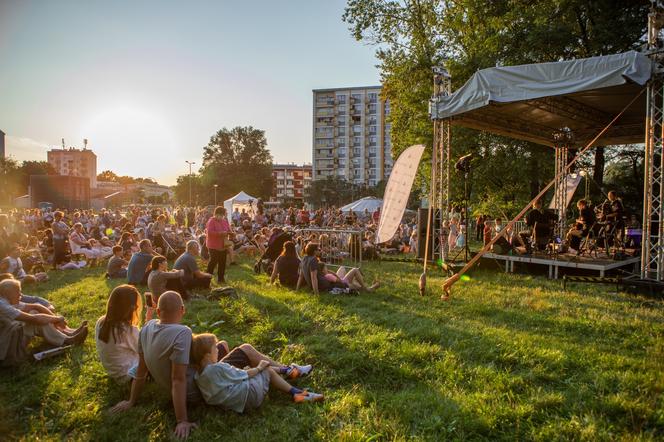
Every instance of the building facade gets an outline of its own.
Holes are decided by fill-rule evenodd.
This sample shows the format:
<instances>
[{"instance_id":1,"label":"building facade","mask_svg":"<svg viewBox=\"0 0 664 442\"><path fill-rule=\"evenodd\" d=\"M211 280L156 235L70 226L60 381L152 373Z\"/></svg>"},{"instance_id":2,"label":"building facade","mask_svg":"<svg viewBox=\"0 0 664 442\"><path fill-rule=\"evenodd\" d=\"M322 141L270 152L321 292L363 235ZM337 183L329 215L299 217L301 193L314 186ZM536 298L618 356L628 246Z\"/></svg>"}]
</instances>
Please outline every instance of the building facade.
<instances>
[{"instance_id":1,"label":"building facade","mask_svg":"<svg viewBox=\"0 0 664 442\"><path fill-rule=\"evenodd\" d=\"M313 90L313 158L312 171L314 180L324 179L330 176L335 176L360 185L374 186L380 181L388 178L393 164L391 153L390 126L386 119L390 112L389 102L380 99L381 86L363 87Z\"/></svg>"},{"instance_id":2,"label":"building facade","mask_svg":"<svg viewBox=\"0 0 664 442\"><path fill-rule=\"evenodd\" d=\"M273 177L273 187L271 200L279 202L293 202L299 205L304 204L306 195L312 179L312 166L309 164L300 165L292 164L274 164L272 173Z\"/></svg>"},{"instance_id":3,"label":"building facade","mask_svg":"<svg viewBox=\"0 0 664 442\"><path fill-rule=\"evenodd\" d=\"M93 189L97 187L97 157L91 150L83 149L67 148L69 149L52 149L47 152L47 160L54 168L59 175L79 177L85 177L89 179L90 185Z\"/></svg>"}]
</instances>

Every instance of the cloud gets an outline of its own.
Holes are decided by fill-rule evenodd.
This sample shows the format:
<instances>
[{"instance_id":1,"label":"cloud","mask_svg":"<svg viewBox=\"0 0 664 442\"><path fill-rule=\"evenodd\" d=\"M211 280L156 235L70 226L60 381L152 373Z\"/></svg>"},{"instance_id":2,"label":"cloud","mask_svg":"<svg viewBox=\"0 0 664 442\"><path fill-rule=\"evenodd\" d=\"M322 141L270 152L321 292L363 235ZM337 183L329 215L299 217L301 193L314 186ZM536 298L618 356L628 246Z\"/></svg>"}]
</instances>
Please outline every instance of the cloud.
<instances>
[{"instance_id":1,"label":"cloud","mask_svg":"<svg viewBox=\"0 0 664 442\"><path fill-rule=\"evenodd\" d=\"M46 161L47 157L46 153L49 148L48 144L30 138L7 135L5 139L6 155L20 161L28 160L29 161Z\"/></svg>"}]
</instances>

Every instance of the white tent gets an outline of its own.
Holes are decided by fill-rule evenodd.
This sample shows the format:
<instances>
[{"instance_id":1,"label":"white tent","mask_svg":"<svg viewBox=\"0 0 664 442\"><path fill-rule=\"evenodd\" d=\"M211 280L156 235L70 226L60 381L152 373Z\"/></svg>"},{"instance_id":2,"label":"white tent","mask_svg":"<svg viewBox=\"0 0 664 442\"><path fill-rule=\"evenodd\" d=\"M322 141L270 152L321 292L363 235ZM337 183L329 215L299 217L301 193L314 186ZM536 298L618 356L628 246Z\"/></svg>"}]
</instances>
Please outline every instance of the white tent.
<instances>
[{"instance_id":1,"label":"white tent","mask_svg":"<svg viewBox=\"0 0 664 442\"><path fill-rule=\"evenodd\" d=\"M357 214L363 214L366 208L368 212L372 214L373 212L382 207L383 200L378 198L372 197L365 197L341 207L341 212L350 212L351 210Z\"/></svg>"},{"instance_id":2,"label":"white tent","mask_svg":"<svg viewBox=\"0 0 664 442\"><path fill-rule=\"evenodd\" d=\"M252 213L256 206L257 198L251 196L247 194L243 191L240 191L239 193L223 202L226 210L229 223L231 220L231 216L236 207L241 212L243 208L248 213Z\"/></svg>"}]
</instances>

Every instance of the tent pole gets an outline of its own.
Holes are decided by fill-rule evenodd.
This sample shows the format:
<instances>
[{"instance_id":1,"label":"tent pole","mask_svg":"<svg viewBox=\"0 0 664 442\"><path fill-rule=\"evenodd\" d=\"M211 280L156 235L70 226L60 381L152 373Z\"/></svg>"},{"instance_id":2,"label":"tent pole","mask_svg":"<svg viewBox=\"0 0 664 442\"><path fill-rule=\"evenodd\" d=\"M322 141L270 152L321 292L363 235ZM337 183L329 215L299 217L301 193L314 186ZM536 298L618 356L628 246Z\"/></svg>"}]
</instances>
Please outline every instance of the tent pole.
<instances>
[{"instance_id":1,"label":"tent pole","mask_svg":"<svg viewBox=\"0 0 664 442\"><path fill-rule=\"evenodd\" d=\"M543 197L546 192L553 186L560 177L567 174L567 172L585 152L589 150L593 145L623 114L643 93L647 89L642 89L583 149L579 150L575 157L540 191L517 215L516 217L509 222L503 230L486 245L458 272L452 276L446 279L442 287L443 291L441 299L445 300L449 298L451 288L460 278L464 274L477 263L482 256L502 237L505 235L508 230L512 229L515 223L526 213L533 203Z\"/></svg>"}]
</instances>

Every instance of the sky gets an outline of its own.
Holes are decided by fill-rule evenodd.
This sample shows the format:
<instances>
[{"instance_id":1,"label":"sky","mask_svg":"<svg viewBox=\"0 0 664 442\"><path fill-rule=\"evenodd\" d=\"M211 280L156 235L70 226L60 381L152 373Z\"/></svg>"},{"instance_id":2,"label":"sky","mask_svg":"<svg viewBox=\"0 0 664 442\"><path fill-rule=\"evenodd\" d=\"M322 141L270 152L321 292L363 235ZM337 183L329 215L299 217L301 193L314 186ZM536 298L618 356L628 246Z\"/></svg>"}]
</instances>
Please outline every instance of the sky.
<instances>
[{"instance_id":1,"label":"sky","mask_svg":"<svg viewBox=\"0 0 664 442\"><path fill-rule=\"evenodd\" d=\"M82 148L84 137L98 158L98 172L109 169L120 175L151 177L166 185L174 185L178 175L189 173L185 160L201 163L203 148L218 129L249 125L264 130L275 162L311 163L312 89L377 85L380 79L374 48L354 40L341 18L345 4L343 0L227 1L196 1L0 0L0 129L6 133L7 154L18 160L46 160L46 150L62 145Z\"/></svg>"}]
</instances>

